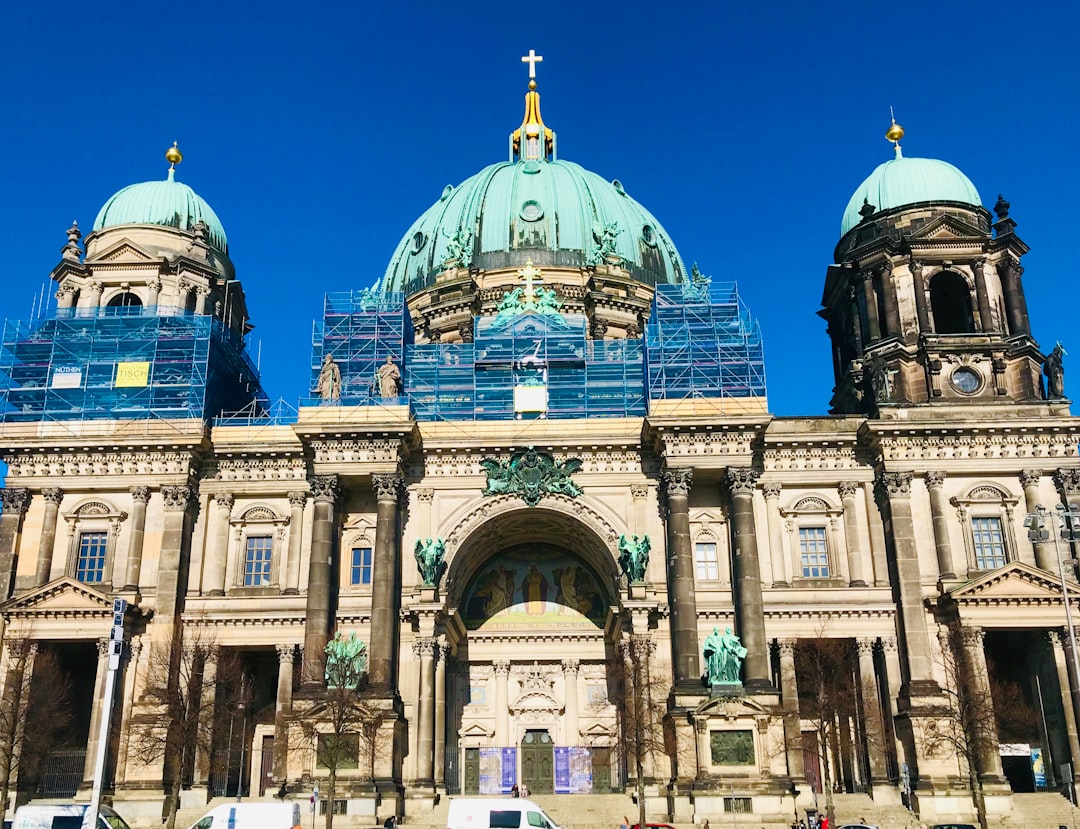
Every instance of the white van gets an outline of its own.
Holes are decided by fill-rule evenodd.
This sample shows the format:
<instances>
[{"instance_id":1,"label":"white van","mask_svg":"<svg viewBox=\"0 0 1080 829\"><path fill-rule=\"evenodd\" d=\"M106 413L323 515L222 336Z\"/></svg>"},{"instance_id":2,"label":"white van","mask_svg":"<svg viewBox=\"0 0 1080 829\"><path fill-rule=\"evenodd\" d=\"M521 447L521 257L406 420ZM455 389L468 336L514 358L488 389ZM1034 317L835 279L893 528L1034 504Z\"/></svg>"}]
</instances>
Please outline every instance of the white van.
<instances>
[{"instance_id":1,"label":"white van","mask_svg":"<svg viewBox=\"0 0 1080 829\"><path fill-rule=\"evenodd\" d=\"M530 800L522 798L482 797L458 797L451 799L447 819L447 829L560 829L557 823L536 804Z\"/></svg>"},{"instance_id":2,"label":"white van","mask_svg":"<svg viewBox=\"0 0 1080 829\"><path fill-rule=\"evenodd\" d=\"M13 829L90 829L91 817L88 803L68 803L38 804L30 803L17 808L11 825ZM97 829L130 829L127 823L111 808L102 804L99 809L99 820Z\"/></svg>"},{"instance_id":3,"label":"white van","mask_svg":"<svg viewBox=\"0 0 1080 829\"><path fill-rule=\"evenodd\" d=\"M191 827L191 829L301 829L301 813L299 804L295 802L286 801L282 802L245 802L224 804L215 807Z\"/></svg>"}]
</instances>

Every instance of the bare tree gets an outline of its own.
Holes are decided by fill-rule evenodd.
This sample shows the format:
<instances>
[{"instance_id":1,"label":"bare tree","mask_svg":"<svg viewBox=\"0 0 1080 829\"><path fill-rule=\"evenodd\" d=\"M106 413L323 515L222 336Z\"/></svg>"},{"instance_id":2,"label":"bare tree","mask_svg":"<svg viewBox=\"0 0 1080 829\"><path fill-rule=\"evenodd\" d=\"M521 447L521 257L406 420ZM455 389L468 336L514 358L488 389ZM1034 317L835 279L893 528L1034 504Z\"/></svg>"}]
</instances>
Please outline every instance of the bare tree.
<instances>
[{"instance_id":1,"label":"bare tree","mask_svg":"<svg viewBox=\"0 0 1080 829\"><path fill-rule=\"evenodd\" d=\"M799 712L801 719L811 725L813 740L802 746L804 750L811 749L816 752L822 779L821 783L826 799L826 812L831 824L835 823L835 811L833 795L835 773L842 769L842 743L850 733L850 723L858 717L859 704L855 675L856 662L851 640L844 638L831 638L820 635L814 638L796 640L794 655L799 693Z\"/></svg>"},{"instance_id":2,"label":"bare tree","mask_svg":"<svg viewBox=\"0 0 1080 829\"><path fill-rule=\"evenodd\" d=\"M926 754L941 756L953 754L957 759L961 774L967 778L980 827L986 829L987 823L983 777L989 770L994 757L999 757L1001 734L1027 734L1036 728L1036 713L1017 683L997 677L990 664L983 665L969 656L973 648L982 649L982 631L953 624L939 629L942 665L946 680L942 689L944 704L933 718L920 729L919 736Z\"/></svg>"},{"instance_id":3,"label":"bare tree","mask_svg":"<svg viewBox=\"0 0 1080 829\"><path fill-rule=\"evenodd\" d=\"M220 729L222 715L229 706L221 702L235 693L241 683L242 667L235 655L218 647L213 637L204 627L176 621L170 641L152 643L147 666L142 711L133 716L129 752L144 762L163 762L167 795L166 812L167 829L174 829L181 788L191 783L196 758L210 756L215 732Z\"/></svg>"},{"instance_id":4,"label":"bare tree","mask_svg":"<svg viewBox=\"0 0 1080 829\"><path fill-rule=\"evenodd\" d=\"M63 743L71 723L71 683L53 650L44 648L25 637L7 641L9 656L3 690L0 696L0 823L9 807L8 793L11 784L14 780L22 787L38 778L48 754Z\"/></svg>"}]
</instances>

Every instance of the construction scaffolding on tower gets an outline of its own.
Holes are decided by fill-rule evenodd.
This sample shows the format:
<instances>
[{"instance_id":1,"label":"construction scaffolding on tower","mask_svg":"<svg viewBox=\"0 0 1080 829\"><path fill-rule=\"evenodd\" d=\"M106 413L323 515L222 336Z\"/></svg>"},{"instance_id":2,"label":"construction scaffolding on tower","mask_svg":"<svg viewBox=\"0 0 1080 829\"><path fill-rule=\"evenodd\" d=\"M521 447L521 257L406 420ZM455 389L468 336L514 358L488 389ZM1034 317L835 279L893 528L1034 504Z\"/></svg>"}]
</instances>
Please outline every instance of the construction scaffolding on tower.
<instances>
[{"instance_id":1,"label":"construction scaffolding on tower","mask_svg":"<svg viewBox=\"0 0 1080 829\"><path fill-rule=\"evenodd\" d=\"M60 420L168 418L211 418L223 411L262 406L267 401L257 374L240 338L216 319L181 309L159 306L91 309L59 309L50 317L27 325L20 321L6 321L0 346L0 418L5 422Z\"/></svg>"}]
</instances>

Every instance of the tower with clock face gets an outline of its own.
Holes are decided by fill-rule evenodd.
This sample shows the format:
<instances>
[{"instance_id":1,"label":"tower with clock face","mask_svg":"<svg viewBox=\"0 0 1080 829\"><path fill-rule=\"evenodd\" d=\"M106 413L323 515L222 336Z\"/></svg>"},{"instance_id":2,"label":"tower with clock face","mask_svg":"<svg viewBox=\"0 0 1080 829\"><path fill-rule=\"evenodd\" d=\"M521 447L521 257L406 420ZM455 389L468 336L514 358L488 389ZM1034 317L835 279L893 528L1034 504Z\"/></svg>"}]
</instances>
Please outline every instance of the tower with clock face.
<instances>
[{"instance_id":1,"label":"tower with clock face","mask_svg":"<svg viewBox=\"0 0 1080 829\"><path fill-rule=\"evenodd\" d=\"M905 157L899 143L904 131L894 123L885 136L894 143L894 157L878 166L853 194L844 214L834 263L828 269L820 314L828 323L836 382L830 408L837 414L865 414L882 419L919 417L919 411L940 412L941 407L1030 404L1033 413L1066 401L1043 381L1044 356L1032 335L1023 291L1021 258L1029 249L1016 234L1008 203L999 195L992 215L983 205L976 187L958 168L940 160Z\"/></svg>"}]
</instances>

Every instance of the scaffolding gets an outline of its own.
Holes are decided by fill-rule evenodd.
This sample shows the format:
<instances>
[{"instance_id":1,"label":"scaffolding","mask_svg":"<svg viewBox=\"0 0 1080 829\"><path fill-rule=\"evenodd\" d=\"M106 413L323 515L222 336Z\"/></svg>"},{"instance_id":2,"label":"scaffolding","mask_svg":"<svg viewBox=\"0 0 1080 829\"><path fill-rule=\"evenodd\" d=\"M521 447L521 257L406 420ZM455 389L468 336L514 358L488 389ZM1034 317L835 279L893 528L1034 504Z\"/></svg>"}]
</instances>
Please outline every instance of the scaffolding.
<instances>
[{"instance_id":1,"label":"scaffolding","mask_svg":"<svg viewBox=\"0 0 1080 829\"><path fill-rule=\"evenodd\" d=\"M5 422L56 420L171 418L211 418L222 411L261 406L265 400L256 369L244 350L242 341L214 318L171 307L134 308L62 309L49 318L28 325L20 321L6 321L0 346L0 418Z\"/></svg>"},{"instance_id":2,"label":"scaffolding","mask_svg":"<svg viewBox=\"0 0 1080 829\"><path fill-rule=\"evenodd\" d=\"M649 399L678 399L690 397L718 398L723 397L745 398L766 396L766 388L762 339L759 326L740 299L736 283L713 283L703 280L699 282L657 286L648 323L646 327L648 389Z\"/></svg>"},{"instance_id":3,"label":"scaffolding","mask_svg":"<svg viewBox=\"0 0 1080 829\"><path fill-rule=\"evenodd\" d=\"M405 346L413 340L411 318L406 309L404 293L398 292L381 292L365 289L357 291L329 293L325 295L323 321L314 323L309 394L314 394L325 354L331 355L341 371L342 385L340 402L345 405L365 405L386 402L380 398L377 371L389 355L400 366L403 361ZM315 397L301 402L316 405L323 402Z\"/></svg>"}]
</instances>

